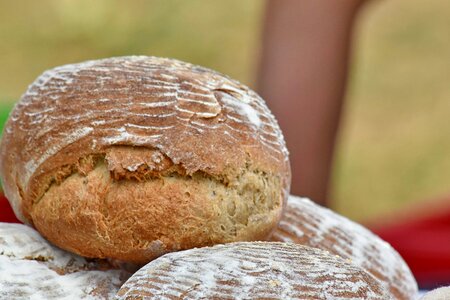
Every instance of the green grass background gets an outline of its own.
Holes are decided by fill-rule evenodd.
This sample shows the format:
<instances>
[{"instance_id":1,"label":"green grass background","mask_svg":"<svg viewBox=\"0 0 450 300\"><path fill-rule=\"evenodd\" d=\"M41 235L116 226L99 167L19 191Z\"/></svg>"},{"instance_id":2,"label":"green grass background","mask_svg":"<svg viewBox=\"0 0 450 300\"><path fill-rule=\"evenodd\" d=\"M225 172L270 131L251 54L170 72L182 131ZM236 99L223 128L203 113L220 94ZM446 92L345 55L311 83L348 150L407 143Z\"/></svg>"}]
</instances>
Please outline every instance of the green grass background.
<instances>
[{"instance_id":1,"label":"green grass background","mask_svg":"<svg viewBox=\"0 0 450 300\"><path fill-rule=\"evenodd\" d=\"M333 207L340 212L360 221L379 218L383 215L450 192L450 38L448 32L450 25L450 2L446 0L394 0L390 1L374 1L368 5L360 17L355 35L352 71L333 179ZM139 54L173 57L218 70L252 86L255 77L264 4L261 0L230 0L224 1L212 0L132 0L128 1L108 0L50 0L32 1L19 0L15 1L0 1L0 125L4 122L11 107L34 79L46 69L63 64L111 56Z\"/></svg>"}]
</instances>

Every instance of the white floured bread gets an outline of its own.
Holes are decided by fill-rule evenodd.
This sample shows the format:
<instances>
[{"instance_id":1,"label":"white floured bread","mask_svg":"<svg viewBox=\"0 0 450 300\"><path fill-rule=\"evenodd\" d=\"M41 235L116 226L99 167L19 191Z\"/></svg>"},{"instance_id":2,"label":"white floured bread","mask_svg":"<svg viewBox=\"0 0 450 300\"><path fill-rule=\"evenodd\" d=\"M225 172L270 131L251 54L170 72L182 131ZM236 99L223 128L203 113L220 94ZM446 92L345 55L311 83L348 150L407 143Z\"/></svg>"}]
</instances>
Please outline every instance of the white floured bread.
<instances>
[{"instance_id":1,"label":"white floured bread","mask_svg":"<svg viewBox=\"0 0 450 300\"><path fill-rule=\"evenodd\" d=\"M171 59L140 56L111 58L58 67L42 74L28 89L14 109L5 127L0 152L0 171L6 195L20 219L36 227L40 233L57 246L87 257L116 259L144 263L166 252L227 242L265 239L276 226L289 193L290 175L287 151L278 124L262 99L247 87L223 75L208 69Z\"/></svg>"},{"instance_id":2,"label":"white floured bread","mask_svg":"<svg viewBox=\"0 0 450 300\"><path fill-rule=\"evenodd\" d=\"M89 262L83 258L52 246L39 235L36 231L29 227L21 224L0 223L0 299L28 300L49 299L112 299L121 285L131 274L125 271L112 269L106 262Z\"/></svg>"},{"instance_id":3,"label":"white floured bread","mask_svg":"<svg viewBox=\"0 0 450 300\"><path fill-rule=\"evenodd\" d=\"M442 287L431 291L425 294L420 300L450 300L450 286L448 287Z\"/></svg>"},{"instance_id":4,"label":"white floured bread","mask_svg":"<svg viewBox=\"0 0 450 300\"><path fill-rule=\"evenodd\" d=\"M407 300L416 298L417 292L417 284L407 265L398 253L388 244L364 227L350 220L316 204L308 199L289 196L287 207L279 224L272 237L271 241L291 242L322 249L348 260L366 270L379 280L390 291L394 298Z\"/></svg>"},{"instance_id":5,"label":"white floured bread","mask_svg":"<svg viewBox=\"0 0 450 300\"><path fill-rule=\"evenodd\" d=\"M345 299L390 299L381 284L368 273L340 258L322 250L293 244L261 242L241 242L196 249L167 254L149 263L132 276L122 287L118 293L116 299L193 299Z\"/></svg>"}]
</instances>

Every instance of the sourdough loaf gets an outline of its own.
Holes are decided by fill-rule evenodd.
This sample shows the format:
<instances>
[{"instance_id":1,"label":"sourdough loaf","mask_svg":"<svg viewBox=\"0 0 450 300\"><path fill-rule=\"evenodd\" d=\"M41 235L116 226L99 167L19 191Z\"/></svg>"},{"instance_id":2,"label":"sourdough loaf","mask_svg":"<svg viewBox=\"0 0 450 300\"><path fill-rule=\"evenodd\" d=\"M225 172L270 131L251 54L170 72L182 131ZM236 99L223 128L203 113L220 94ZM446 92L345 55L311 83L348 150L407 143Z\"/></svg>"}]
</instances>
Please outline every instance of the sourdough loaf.
<instances>
[{"instance_id":1,"label":"sourdough loaf","mask_svg":"<svg viewBox=\"0 0 450 300\"><path fill-rule=\"evenodd\" d=\"M102 258L106 257L141 263L146 262L166 252L227 242L266 239L278 221L289 192L290 174L287 152L283 138L276 121L261 98L253 91L232 79L207 69L171 59L139 56L112 58L59 67L42 74L28 89L14 109L5 127L0 152L0 170L5 192L19 219L36 227L41 234L59 247L87 257Z\"/></svg>"},{"instance_id":2,"label":"sourdough loaf","mask_svg":"<svg viewBox=\"0 0 450 300\"><path fill-rule=\"evenodd\" d=\"M89 261L79 256L66 252L51 245L34 230L27 226L19 224L0 223L0 299L47 299L112 299L122 284L131 274L125 271L114 269L106 261Z\"/></svg>"},{"instance_id":3,"label":"sourdough loaf","mask_svg":"<svg viewBox=\"0 0 450 300\"><path fill-rule=\"evenodd\" d=\"M376 278L388 289L395 299L409 300L415 298L417 294L417 284L407 265L398 253L388 244L362 226L350 220L316 204L308 199L290 196L283 216L271 239L273 241L296 243L325 250L348 260L366 270Z\"/></svg>"},{"instance_id":4,"label":"sourdough loaf","mask_svg":"<svg viewBox=\"0 0 450 300\"><path fill-rule=\"evenodd\" d=\"M122 286L117 295L116 299L216 299L350 299L390 299L389 295L383 288L379 282L368 273L340 258L322 250L288 243L250 242L241 242L189 250L167 254L151 262L139 270Z\"/></svg>"}]
</instances>

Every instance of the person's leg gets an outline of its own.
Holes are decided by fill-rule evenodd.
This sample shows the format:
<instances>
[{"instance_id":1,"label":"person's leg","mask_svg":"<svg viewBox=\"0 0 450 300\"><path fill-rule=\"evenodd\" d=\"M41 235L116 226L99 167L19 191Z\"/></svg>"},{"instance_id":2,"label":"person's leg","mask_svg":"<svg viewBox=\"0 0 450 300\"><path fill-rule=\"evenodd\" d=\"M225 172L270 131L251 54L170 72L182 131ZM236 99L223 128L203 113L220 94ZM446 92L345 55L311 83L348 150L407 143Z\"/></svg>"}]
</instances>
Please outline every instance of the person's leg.
<instances>
[{"instance_id":1,"label":"person's leg","mask_svg":"<svg viewBox=\"0 0 450 300\"><path fill-rule=\"evenodd\" d=\"M335 141L345 89L352 28L356 13L363 0L269 0L267 4L260 69L257 88L277 118L283 131L290 154L292 173L292 194L306 196L323 205L327 204L328 185Z\"/></svg>"}]
</instances>

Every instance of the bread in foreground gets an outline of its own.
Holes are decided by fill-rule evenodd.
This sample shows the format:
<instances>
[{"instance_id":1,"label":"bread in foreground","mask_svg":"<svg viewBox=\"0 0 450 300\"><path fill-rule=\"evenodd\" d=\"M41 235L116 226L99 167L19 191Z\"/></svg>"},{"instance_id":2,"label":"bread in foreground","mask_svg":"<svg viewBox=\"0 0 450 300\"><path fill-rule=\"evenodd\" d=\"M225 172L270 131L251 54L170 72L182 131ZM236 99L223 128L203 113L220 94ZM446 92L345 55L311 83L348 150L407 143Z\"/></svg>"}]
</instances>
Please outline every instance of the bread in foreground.
<instances>
[{"instance_id":1,"label":"bread in foreground","mask_svg":"<svg viewBox=\"0 0 450 300\"><path fill-rule=\"evenodd\" d=\"M287 152L280 129L264 102L256 93L236 81L210 70L172 59L139 56L111 58L58 67L39 76L16 105L5 127L0 152L0 171L6 195L19 219L36 227L43 236L59 247L87 257L111 258L140 263L146 262L167 252L228 242L265 239L276 226L289 193L290 173Z\"/></svg>"},{"instance_id":2,"label":"bread in foreground","mask_svg":"<svg viewBox=\"0 0 450 300\"><path fill-rule=\"evenodd\" d=\"M112 299L122 284L131 274L123 270L114 269L106 261L89 261L79 256L66 252L51 245L46 241L33 229L27 226L19 224L0 223L0 299L59 299Z\"/></svg>"},{"instance_id":3,"label":"bread in foreground","mask_svg":"<svg viewBox=\"0 0 450 300\"><path fill-rule=\"evenodd\" d=\"M290 196L283 216L271 239L273 241L297 243L303 245L322 249L348 260L367 271L376 278L388 289L395 299L401 299L406 300L415 299L418 291L417 284L408 266L397 252L388 244L364 227L326 208L320 206L305 198Z\"/></svg>"},{"instance_id":4,"label":"bread in foreground","mask_svg":"<svg viewBox=\"0 0 450 300\"><path fill-rule=\"evenodd\" d=\"M391 299L378 281L365 271L330 253L317 249L294 244L262 242L241 242L189 250L167 254L149 263L133 275L122 287L118 293L116 299L270 299Z\"/></svg>"},{"instance_id":5,"label":"bread in foreground","mask_svg":"<svg viewBox=\"0 0 450 300\"><path fill-rule=\"evenodd\" d=\"M421 298L419 299L422 300L448 300L450 297L450 287L448 286L446 287L441 287L428 292Z\"/></svg>"}]
</instances>

